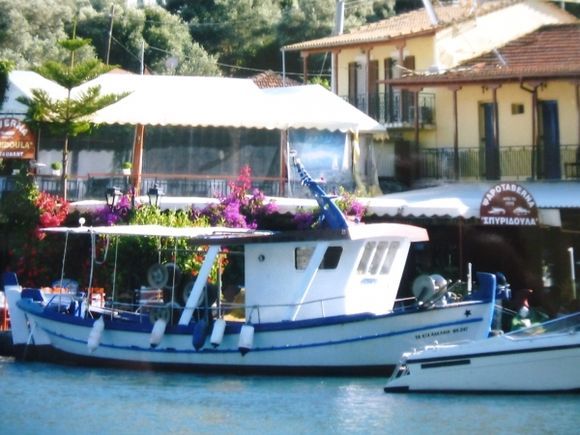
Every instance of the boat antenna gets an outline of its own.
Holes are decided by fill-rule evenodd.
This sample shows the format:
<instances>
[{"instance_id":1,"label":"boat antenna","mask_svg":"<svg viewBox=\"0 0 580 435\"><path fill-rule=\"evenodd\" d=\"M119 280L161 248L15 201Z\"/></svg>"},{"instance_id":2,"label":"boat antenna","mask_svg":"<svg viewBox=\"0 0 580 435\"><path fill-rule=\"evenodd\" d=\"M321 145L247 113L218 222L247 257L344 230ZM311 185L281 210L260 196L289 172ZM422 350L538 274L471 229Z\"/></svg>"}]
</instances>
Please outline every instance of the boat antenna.
<instances>
[{"instance_id":1,"label":"boat antenna","mask_svg":"<svg viewBox=\"0 0 580 435\"><path fill-rule=\"evenodd\" d=\"M345 216L332 199L308 173L294 151L291 152L293 165L295 166L300 176L300 180L301 184L307 186L317 202L321 210L321 215L319 222L331 229L341 230L348 228L348 222Z\"/></svg>"}]
</instances>

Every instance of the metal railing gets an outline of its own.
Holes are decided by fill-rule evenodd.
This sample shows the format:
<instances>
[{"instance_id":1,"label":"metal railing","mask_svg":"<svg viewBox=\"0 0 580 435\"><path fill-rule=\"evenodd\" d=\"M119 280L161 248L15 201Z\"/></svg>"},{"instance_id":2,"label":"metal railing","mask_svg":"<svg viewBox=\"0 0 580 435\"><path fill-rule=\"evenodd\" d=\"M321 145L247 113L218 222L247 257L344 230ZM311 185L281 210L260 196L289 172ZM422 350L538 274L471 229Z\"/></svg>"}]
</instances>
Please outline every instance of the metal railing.
<instances>
[{"instance_id":1,"label":"metal railing","mask_svg":"<svg viewBox=\"0 0 580 435\"><path fill-rule=\"evenodd\" d=\"M418 159L419 173L419 178L426 179L451 179L475 180L486 179L486 170L485 153L483 149L476 147L459 149L459 177L455 176L454 164L455 154L453 147L444 147L440 148L422 148ZM534 178L539 179L546 179L542 159L534 159L534 148L530 145L512 146L500 148L499 157L499 173L502 178L508 178L518 180ZM579 145L560 145L560 179L580 179L580 164ZM536 166L533 172L532 161Z\"/></svg>"},{"instance_id":2,"label":"metal railing","mask_svg":"<svg viewBox=\"0 0 580 435\"><path fill-rule=\"evenodd\" d=\"M398 90L389 90L369 95L365 94L358 94L354 97L344 96L342 98L385 126L393 128L400 127L413 128L415 121L416 111L414 97L412 92ZM419 117L419 123L421 128L428 126L434 126L436 122L435 113L435 93L420 92L418 97Z\"/></svg>"},{"instance_id":3,"label":"metal railing","mask_svg":"<svg viewBox=\"0 0 580 435\"><path fill-rule=\"evenodd\" d=\"M230 193L230 183L238 177L218 176L195 176L158 173L160 174L143 174L141 181L141 194L145 195L151 187L156 186L162 191L165 196L184 197L202 197L206 198L223 197ZM92 175L81 177L70 175L67 181L67 200L72 201L77 201L89 199L104 200L107 187L116 187L124 193L128 193L130 189L130 182L128 177L121 175ZM311 197L307 189L301 185L299 180L288 181L273 177L253 177L252 182L252 188L258 188L265 196L288 197ZM48 175L37 175L34 180L40 190L54 195L62 195L62 182L60 177ZM0 176L0 197L6 192L13 191L17 176L8 176ZM329 194L337 194L341 187L352 192L355 184L327 182L323 187Z\"/></svg>"},{"instance_id":4,"label":"metal railing","mask_svg":"<svg viewBox=\"0 0 580 435\"><path fill-rule=\"evenodd\" d=\"M459 177L456 177L454 166L455 153L453 147L439 147L437 148L422 148L417 159L418 178L425 180L486 180L485 151L479 147L459 148ZM230 192L229 183L237 177L219 176L198 176L158 173L160 174L143 174L141 181L141 193L146 194L149 189L156 185L166 196L185 197L224 197ZM533 147L529 145L500 147L499 158L499 174L501 178L517 180L538 179L546 179L542 159L533 160ZM102 174L80 177L71 175L67 183L67 192L69 201L92 199L104 200L106 188L114 186L125 192L129 191L129 178L119 174L108 175ZM252 188L257 188L268 196L291 197L310 197L308 191L296 180L288 181L281 178L271 177L254 177ZM580 179L580 145L562 145L559 150L560 158L560 180ZM55 176L45 175L36 175L35 181L41 191L61 195L61 179ZM13 190L17 175L0 176L0 197L6 192ZM337 194L341 187L349 191L354 191L354 184L327 182L323 188L330 194ZM532 171L532 160L536 166L534 175Z\"/></svg>"}]
</instances>

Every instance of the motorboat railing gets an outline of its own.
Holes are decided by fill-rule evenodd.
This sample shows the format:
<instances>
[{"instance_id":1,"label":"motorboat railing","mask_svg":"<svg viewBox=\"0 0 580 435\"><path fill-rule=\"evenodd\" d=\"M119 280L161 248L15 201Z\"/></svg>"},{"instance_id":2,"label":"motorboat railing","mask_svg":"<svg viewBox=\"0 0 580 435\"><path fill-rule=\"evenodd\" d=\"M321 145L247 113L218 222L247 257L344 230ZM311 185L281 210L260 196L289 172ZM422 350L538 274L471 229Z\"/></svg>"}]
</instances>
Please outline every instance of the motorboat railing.
<instances>
[{"instance_id":1,"label":"motorboat railing","mask_svg":"<svg viewBox=\"0 0 580 435\"><path fill-rule=\"evenodd\" d=\"M576 312L553 319L524 328L505 334L505 336L511 339L520 339L538 335L562 333L567 334L574 334L580 332L580 312Z\"/></svg>"}]
</instances>

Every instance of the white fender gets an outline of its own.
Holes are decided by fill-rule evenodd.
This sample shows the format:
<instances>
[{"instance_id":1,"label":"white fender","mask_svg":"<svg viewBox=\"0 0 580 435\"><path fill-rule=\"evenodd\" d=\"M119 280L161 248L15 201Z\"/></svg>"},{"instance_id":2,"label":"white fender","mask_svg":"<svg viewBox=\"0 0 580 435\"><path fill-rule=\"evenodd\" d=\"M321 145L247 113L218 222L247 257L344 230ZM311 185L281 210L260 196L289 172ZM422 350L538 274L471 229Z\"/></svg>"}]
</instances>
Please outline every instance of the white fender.
<instances>
[{"instance_id":1,"label":"white fender","mask_svg":"<svg viewBox=\"0 0 580 435\"><path fill-rule=\"evenodd\" d=\"M238 348L242 355L243 356L250 351L253 345L254 329L253 325L246 324L242 326L239 337Z\"/></svg>"},{"instance_id":2,"label":"white fender","mask_svg":"<svg viewBox=\"0 0 580 435\"><path fill-rule=\"evenodd\" d=\"M87 343L88 351L93 352L98 348L104 328L104 321L102 317L100 317L94 322L88 338Z\"/></svg>"},{"instance_id":3,"label":"white fender","mask_svg":"<svg viewBox=\"0 0 580 435\"><path fill-rule=\"evenodd\" d=\"M226 324L226 320L222 319L215 320L210 340L210 342L213 347L218 347L221 343L224 335Z\"/></svg>"},{"instance_id":4,"label":"white fender","mask_svg":"<svg viewBox=\"0 0 580 435\"><path fill-rule=\"evenodd\" d=\"M167 324L167 321L163 319L159 319L155 321L153 326L150 338L150 344L153 348L157 346L161 341L164 335Z\"/></svg>"}]
</instances>

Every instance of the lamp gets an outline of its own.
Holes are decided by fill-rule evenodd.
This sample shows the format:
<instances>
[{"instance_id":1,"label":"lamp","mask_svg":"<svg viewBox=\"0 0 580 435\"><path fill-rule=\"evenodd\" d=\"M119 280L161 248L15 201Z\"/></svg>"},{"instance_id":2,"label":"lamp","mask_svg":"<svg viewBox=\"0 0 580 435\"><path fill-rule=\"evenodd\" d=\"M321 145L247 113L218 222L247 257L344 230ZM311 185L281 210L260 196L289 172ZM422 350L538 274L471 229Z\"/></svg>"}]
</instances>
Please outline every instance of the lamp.
<instances>
[{"instance_id":1,"label":"lamp","mask_svg":"<svg viewBox=\"0 0 580 435\"><path fill-rule=\"evenodd\" d=\"M106 189L106 202L110 209L113 210L113 209L117 204L122 193L117 187L110 187Z\"/></svg>"},{"instance_id":2,"label":"lamp","mask_svg":"<svg viewBox=\"0 0 580 435\"><path fill-rule=\"evenodd\" d=\"M163 193L161 189L160 190L156 183L155 185L148 190L148 192L149 202L151 206L158 207L160 199L160 196L163 196Z\"/></svg>"}]
</instances>

